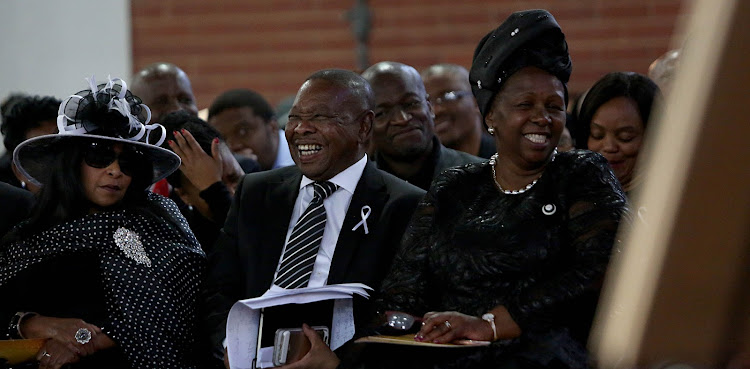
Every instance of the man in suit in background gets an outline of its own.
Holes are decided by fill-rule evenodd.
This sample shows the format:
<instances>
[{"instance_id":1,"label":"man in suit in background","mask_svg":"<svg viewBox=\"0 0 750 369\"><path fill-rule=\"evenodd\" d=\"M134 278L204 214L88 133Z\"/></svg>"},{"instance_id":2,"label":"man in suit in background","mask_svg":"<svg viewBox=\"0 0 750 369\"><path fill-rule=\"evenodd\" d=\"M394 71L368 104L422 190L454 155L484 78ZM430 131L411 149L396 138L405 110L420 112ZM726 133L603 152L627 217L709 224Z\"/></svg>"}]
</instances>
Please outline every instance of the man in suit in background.
<instances>
[{"instance_id":1,"label":"man in suit in background","mask_svg":"<svg viewBox=\"0 0 750 369\"><path fill-rule=\"evenodd\" d=\"M290 111L285 133L295 166L246 175L238 188L224 227L210 259L207 305L209 312L207 323L213 328L212 339L217 346L224 339L227 314L237 300L260 296L274 284L286 288L313 287L331 284L359 282L378 290L381 281L387 272L408 222L424 191L378 169L369 162L365 153L374 118L372 91L367 81L352 71L329 69L314 73L302 85ZM338 361L334 353L313 341L313 349L302 360L304 365L334 367ZM354 317L357 327L367 324L373 313L371 301L354 297ZM290 314L278 324L291 324L293 320L309 323L313 312L306 311L301 314ZM318 224L322 219L323 229L301 230L305 224ZM297 265L290 266L295 251L305 255ZM315 334L305 330L310 340L319 340ZM305 248L317 242L317 247ZM313 213L323 208L323 213Z\"/></svg>"},{"instance_id":2,"label":"man in suit in background","mask_svg":"<svg viewBox=\"0 0 750 369\"><path fill-rule=\"evenodd\" d=\"M434 132L434 113L419 73L413 67L401 63L385 61L376 64L365 70L362 75L371 84L375 99L373 137L374 148L377 153L376 160L378 167L423 189L427 190L435 177L447 168L484 160L469 154L444 147Z\"/></svg>"}]
</instances>

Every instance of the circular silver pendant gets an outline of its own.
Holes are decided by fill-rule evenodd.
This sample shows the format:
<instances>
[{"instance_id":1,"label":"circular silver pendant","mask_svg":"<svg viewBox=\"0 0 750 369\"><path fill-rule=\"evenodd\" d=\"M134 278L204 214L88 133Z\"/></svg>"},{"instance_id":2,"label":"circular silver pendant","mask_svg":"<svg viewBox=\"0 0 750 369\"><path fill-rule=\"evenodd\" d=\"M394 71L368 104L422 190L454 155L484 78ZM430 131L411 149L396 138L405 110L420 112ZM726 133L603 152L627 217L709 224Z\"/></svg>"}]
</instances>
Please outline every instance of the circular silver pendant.
<instances>
[{"instance_id":1,"label":"circular silver pendant","mask_svg":"<svg viewBox=\"0 0 750 369\"><path fill-rule=\"evenodd\" d=\"M543 214L548 215L553 215L556 211L556 206L553 204L547 204L543 206L542 209Z\"/></svg>"}]
</instances>

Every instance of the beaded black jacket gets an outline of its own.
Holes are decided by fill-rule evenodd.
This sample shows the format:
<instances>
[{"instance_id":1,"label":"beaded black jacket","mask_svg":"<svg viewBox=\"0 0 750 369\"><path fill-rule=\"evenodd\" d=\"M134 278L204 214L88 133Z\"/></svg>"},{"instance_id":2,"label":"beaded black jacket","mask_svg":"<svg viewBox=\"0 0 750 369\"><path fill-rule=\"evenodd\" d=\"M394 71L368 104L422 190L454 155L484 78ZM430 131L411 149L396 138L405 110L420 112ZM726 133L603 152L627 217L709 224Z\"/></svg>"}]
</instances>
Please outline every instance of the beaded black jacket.
<instances>
[{"instance_id":1,"label":"beaded black jacket","mask_svg":"<svg viewBox=\"0 0 750 369\"><path fill-rule=\"evenodd\" d=\"M495 185L490 165L485 161L447 170L438 177L414 214L392 269L382 286L383 292L379 305L382 310L400 310L419 316L429 311L454 311L479 316L499 305L504 305L523 332L521 338L494 343L481 359L500 362L510 351L545 366L554 360L566 367L586 366L584 345L573 332L587 329L586 320L590 324L593 307L580 305L595 303L586 294L596 294L606 269L621 216L627 209L626 197L604 158L590 151L574 151L559 154L547 166L539 181L527 192L513 195L501 193ZM471 360L461 361L471 367Z\"/></svg>"}]
</instances>

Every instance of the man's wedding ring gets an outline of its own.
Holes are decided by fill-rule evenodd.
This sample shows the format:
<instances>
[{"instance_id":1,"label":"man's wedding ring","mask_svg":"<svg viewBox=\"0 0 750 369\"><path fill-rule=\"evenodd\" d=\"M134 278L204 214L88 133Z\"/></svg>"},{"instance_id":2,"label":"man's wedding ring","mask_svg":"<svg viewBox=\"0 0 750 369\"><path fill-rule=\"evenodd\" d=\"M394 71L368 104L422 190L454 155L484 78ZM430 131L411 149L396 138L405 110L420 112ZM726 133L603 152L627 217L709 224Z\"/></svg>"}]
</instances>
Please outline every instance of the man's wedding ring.
<instances>
[{"instance_id":1,"label":"man's wedding ring","mask_svg":"<svg viewBox=\"0 0 750 369\"><path fill-rule=\"evenodd\" d=\"M51 355L47 352L45 351L42 353L42 357L51 357Z\"/></svg>"},{"instance_id":2,"label":"man's wedding ring","mask_svg":"<svg viewBox=\"0 0 750 369\"><path fill-rule=\"evenodd\" d=\"M86 344L90 341L92 336L90 331L85 328L81 328L76 331L75 336L76 341L81 344Z\"/></svg>"},{"instance_id":3,"label":"man's wedding ring","mask_svg":"<svg viewBox=\"0 0 750 369\"><path fill-rule=\"evenodd\" d=\"M444 324L447 328L448 329L450 330L452 327L451 323L447 320L444 323Z\"/></svg>"}]
</instances>

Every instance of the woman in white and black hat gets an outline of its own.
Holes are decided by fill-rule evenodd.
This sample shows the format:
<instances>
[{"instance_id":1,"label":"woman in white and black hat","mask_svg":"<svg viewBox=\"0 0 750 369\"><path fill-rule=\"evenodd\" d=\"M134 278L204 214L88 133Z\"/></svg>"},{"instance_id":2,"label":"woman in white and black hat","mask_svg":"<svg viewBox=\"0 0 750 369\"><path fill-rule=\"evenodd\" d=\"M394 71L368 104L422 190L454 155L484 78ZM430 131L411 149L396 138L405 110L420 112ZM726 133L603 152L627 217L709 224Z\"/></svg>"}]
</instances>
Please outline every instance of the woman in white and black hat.
<instances>
[{"instance_id":1,"label":"woman in white and black hat","mask_svg":"<svg viewBox=\"0 0 750 369\"><path fill-rule=\"evenodd\" d=\"M178 169L181 160L174 153L158 146L165 139L164 129L158 125L149 125L150 112L119 78L97 86L92 77L89 88L72 95L61 104L57 123L59 134L40 136L23 142L14 151L14 163L27 178L42 187L30 218L5 236L0 247L0 318L7 322L4 334L8 339L31 338L47 339L37 355L40 368L57 368L73 362L72 368L190 368L196 366L196 310L199 285L205 266L205 256L189 227L172 201L148 191L149 185Z\"/></svg>"},{"instance_id":2,"label":"woman in white and black hat","mask_svg":"<svg viewBox=\"0 0 750 369\"><path fill-rule=\"evenodd\" d=\"M382 286L381 311L400 310L422 318L414 341L430 343L446 343L461 339L492 341L488 348L424 351L398 355L399 360L409 360L410 367L586 368L585 334L596 300L587 298L595 295L606 268L621 215L626 208L625 196L604 159L597 154L581 151L556 154L556 147L565 123L566 85L571 72L571 63L564 35L552 15L543 9L515 12L501 25L483 38L476 49L470 75L472 89L489 130L494 135L498 152L488 161L447 170L437 177L413 217L391 271Z\"/></svg>"}]
</instances>

